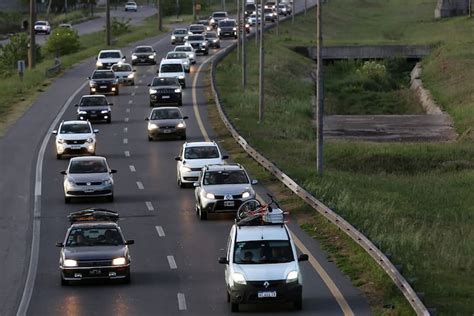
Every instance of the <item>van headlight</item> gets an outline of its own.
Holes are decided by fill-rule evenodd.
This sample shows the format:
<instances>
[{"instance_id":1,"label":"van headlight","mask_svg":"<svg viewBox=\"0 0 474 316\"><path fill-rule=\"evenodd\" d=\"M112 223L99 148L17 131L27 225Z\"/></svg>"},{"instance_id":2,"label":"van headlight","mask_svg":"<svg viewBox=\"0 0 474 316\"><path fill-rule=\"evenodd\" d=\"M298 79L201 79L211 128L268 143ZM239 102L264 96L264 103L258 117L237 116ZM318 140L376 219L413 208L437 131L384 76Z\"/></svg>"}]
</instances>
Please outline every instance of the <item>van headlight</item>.
<instances>
[{"instance_id":1,"label":"van headlight","mask_svg":"<svg viewBox=\"0 0 474 316\"><path fill-rule=\"evenodd\" d=\"M102 67L103 66L102 62L98 61L96 63L97 68L98 67Z\"/></svg>"},{"instance_id":2,"label":"van headlight","mask_svg":"<svg viewBox=\"0 0 474 316\"><path fill-rule=\"evenodd\" d=\"M112 265L116 266L117 265L124 265L126 264L126 260L125 257L120 257L113 259L112 264Z\"/></svg>"},{"instance_id":3,"label":"van headlight","mask_svg":"<svg viewBox=\"0 0 474 316\"><path fill-rule=\"evenodd\" d=\"M134 78L134 73L130 73L127 77L130 79Z\"/></svg>"},{"instance_id":4,"label":"van headlight","mask_svg":"<svg viewBox=\"0 0 474 316\"><path fill-rule=\"evenodd\" d=\"M246 280L243 274L235 272L235 273L232 274L232 278L235 283L238 284L242 285L246 285Z\"/></svg>"},{"instance_id":5,"label":"van headlight","mask_svg":"<svg viewBox=\"0 0 474 316\"><path fill-rule=\"evenodd\" d=\"M177 124L176 127L177 128L181 129L186 127L185 126L184 123L181 122Z\"/></svg>"},{"instance_id":6,"label":"van headlight","mask_svg":"<svg viewBox=\"0 0 474 316\"><path fill-rule=\"evenodd\" d=\"M193 170L191 168L186 166L183 166L181 167L182 171L187 172L189 172Z\"/></svg>"},{"instance_id":7,"label":"van headlight","mask_svg":"<svg viewBox=\"0 0 474 316\"><path fill-rule=\"evenodd\" d=\"M149 94L153 94L157 93L157 90L155 89L149 89Z\"/></svg>"},{"instance_id":8,"label":"van headlight","mask_svg":"<svg viewBox=\"0 0 474 316\"><path fill-rule=\"evenodd\" d=\"M244 198L245 199L250 197L250 192L246 191L242 193L242 198Z\"/></svg>"},{"instance_id":9,"label":"van headlight","mask_svg":"<svg viewBox=\"0 0 474 316\"><path fill-rule=\"evenodd\" d=\"M153 123L150 123L148 126L148 130L153 130L158 129L158 128L157 124Z\"/></svg>"},{"instance_id":10,"label":"van headlight","mask_svg":"<svg viewBox=\"0 0 474 316\"><path fill-rule=\"evenodd\" d=\"M212 193L207 193L205 194L206 198L211 199L215 199L215 195Z\"/></svg>"},{"instance_id":11,"label":"van headlight","mask_svg":"<svg viewBox=\"0 0 474 316\"><path fill-rule=\"evenodd\" d=\"M176 93L181 93L181 89L177 88L173 91Z\"/></svg>"},{"instance_id":12,"label":"van headlight","mask_svg":"<svg viewBox=\"0 0 474 316\"><path fill-rule=\"evenodd\" d=\"M178 79L185 79L185 76L184 75L180 75L179 77L178 75Z\"/></svg>"},{"instance_id":13,"label":"van headlight","mask_svg":"<svg viewBox=\"0 0 474 316\"><path fill-rule=\"evenodd\" d=\"M172 34L171 39L175 40L177 38L175 37L177 36L173 35Z\"/></svg>"},{"instance_id":14,"label":"van headlight","mask_svg":"<svg viewBox=\"0 0 474 316\"><path fill-rule=\"evenodd\" d=\"M88 138L86 142L91 143L95 142L94 141L94 139L92 138Z\"/></svg>"},{"instance_id":15,"label":"van headlight","mask_svg":"<svg viewBox=\"0 0 474 316\"><path fill-rule=\"evenodd\" d=\"M298 271L290 271L287 276L286 283L289 283L294 282L298 280Z\"/></svg>"},{"instance_id":16,"label":"van headlight","mask_svg":"<svg viewBox=\"0 0 474 316\"><path fill-rule=\"evenodd\" d=\"M136 55L132 55L132 60L136 60L138 57Z\"/></svg>"},{"instance_id":17,"label":"van headlight","mask_svg":"<svg viewBox=\"0 0 474 316\"><path fill-rule=\"evenodd\" d=\"M58 138L57 141L58 144L63 144L64 143L64 139L60 138Z\"/></svg>"},{"instance_id":18,"label":"van headlight","mask_svg":"<svg viewBox=\"0 0 474 316\"><path fill-rule=\"evenodd\" d=\"M66 267L77 267L77 261L75 260L69 259L65 259L63 263L63 266Z\"/></svg>"}]
</instances>

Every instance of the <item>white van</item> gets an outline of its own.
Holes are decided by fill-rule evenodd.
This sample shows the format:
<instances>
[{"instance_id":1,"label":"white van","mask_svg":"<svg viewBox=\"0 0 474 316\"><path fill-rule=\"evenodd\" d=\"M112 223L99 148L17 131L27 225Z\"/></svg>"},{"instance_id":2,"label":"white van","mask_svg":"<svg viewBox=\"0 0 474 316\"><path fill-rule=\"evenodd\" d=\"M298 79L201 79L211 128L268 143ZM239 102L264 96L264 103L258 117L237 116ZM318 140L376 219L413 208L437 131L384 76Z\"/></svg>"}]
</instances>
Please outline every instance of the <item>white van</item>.
<instances>
[{"instance_id":1,"label":"white van","mask_svg":"<svg viewBox=\"0 0 474 316\"><path fill-rule=\"evenodd\" d=\"M163 59L160 64L158 74L159 77L177 77L180 84L183 89L186 87L185 76L185 70L181 61L176 59Z\"/></svg>"}]
</instances>

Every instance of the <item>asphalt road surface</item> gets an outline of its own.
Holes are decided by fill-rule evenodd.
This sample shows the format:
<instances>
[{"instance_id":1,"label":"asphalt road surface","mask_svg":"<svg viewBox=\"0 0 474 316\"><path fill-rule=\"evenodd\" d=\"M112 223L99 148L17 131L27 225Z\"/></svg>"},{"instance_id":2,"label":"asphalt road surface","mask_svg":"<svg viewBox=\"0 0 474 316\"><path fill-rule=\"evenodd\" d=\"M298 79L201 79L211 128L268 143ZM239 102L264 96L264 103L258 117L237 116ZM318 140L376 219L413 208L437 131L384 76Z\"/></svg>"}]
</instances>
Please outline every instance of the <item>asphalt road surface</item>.
<instances>
[{"instance_id":1,"label":"asphalt road surface","mask_svg":"<svg viewBox=\"0 0 474 316\"><path fill-rule=\"evenodd\" d=\"M195 214L193 189L180 189L176 183L176 163L174 159L182 142L177 140L148 142L144 118L150 113L147 84L152 81L157 66L136 66L136 86L122 87L119 96L110 96L109 100L114 103L111 124L93 124L99 129L97 154L107 157L110 167L119 171L115 176L115 200L112 204L101 200L79 201L66 205L64 201L60 171L66 168L68 160L56 160L53 139L50 133L61 120L75 119L75 104L88 90L85 79L92 72L95 60L91 58L66 72L47 89L0 141L0 206L0 249L2 278L0 278L0 315L180 315L230 315L230 308L226 300L224 277L224 267L217 262L217 258L225 254L226 242L232 221L230 216L211 216L208 221L200 221ZM128 285L111 282L88 282L64 287L60 285L58 262L59 249L54 246L56 242L63 240L68 224L66 216L71 212L85 207L103 207L118 211L121 216L120 225L127 239L134 239L136 244L131 246L132 262L132 283ZM366 300L327 258L317 243L294 224L290 223L299 248L311 256L311 261L301 263L304 281L303 300L303 311L297 312L285 305L241 306L244 314L370 315ZM189 116L187 123L188 142L216 138L207 119L204 76L208 73L209 60L219 52L212 50L209 56L200 57L187 76L187 86L183 94L183 114ZM150 44L154 46L160 58L173 48L169 41L169 36L148 39L135 44ZM228 46L233 40L223 40L223 47ZM131 50L130 46L121 49L127 54ZM257 187L261 194L265 188Z\"/></svg>"}]
</instances>

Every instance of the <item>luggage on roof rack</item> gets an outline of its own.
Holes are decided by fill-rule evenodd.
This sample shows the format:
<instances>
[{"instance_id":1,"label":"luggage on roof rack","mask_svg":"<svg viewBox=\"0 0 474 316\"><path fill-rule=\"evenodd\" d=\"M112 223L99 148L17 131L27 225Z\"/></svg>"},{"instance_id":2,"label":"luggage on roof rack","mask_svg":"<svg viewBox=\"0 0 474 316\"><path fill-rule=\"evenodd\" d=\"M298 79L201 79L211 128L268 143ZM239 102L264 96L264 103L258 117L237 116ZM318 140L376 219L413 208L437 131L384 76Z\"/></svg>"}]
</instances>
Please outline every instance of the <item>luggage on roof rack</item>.
<instances>
[{"instance_id":1,"label":"luggage on roof rack","mask_svg":"<svg viewBox=\"0 0 474 316\"><path fill-rule=\"evenodd\" d=\"M263 213L259 213L247 216L237 221L236 219L236 226L252 226L275 225L282 225L285 223L284 218L285 213L282 209L278 208L270 208L269 210Z\"/></svg>"},{"instance_id":2,"label":"luggage on roof rack","mask_svg":"<svg viewBox=\"0 0 474 316\"><path fill-rule=\"evenodd\" d=\"M108 221L117 222L119 219L119 215L117 212L105 209L96 208L98 209L86 209L70 213L68 216L69 223L85 222L102 221Z\"/></svg>"}]
</instances>

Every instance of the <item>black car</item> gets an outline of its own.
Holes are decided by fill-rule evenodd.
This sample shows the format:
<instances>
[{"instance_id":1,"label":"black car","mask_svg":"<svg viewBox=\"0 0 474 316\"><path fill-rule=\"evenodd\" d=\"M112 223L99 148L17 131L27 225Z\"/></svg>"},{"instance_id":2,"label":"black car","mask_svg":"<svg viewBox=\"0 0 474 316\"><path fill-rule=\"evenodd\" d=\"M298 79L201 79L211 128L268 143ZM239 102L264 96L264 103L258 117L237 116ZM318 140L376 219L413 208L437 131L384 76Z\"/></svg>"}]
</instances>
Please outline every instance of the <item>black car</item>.
<instances>
[{"instance_id":1,"label":"black car","mask_svg":"<svg viewBox=\"0 0 474 316\"><path fill-rule=\"evenodd\" d=\"M114 104L108 102L107 98L103 95L83 95L78 104L74 104L77 108L77 120L101 121L111 122L111 110L110 106Z\"/></svg>"},{"instance_id":2,"label":"black car","mask_svg":"<svg viewBox=\"0 0 474 316\"><path fill-rule=\"evenodd\" d=\"M189 34L204 34L206 31L206 27L204 25L200 24L193 24L189 26L188 31Z\"/></svg>"},{"instance_id":3,"label":"black car","mask_svg":"<svg viewBox=\"0 0 474 316\"><path fill-rule=\"evenodd\" d=\"M217 31L219 38L228 37L234 37L236 40L237 36L237 25L235 20L229 19L219 21Z\"/></svg>"},{"instance_id":4,"label":"black car","mask_svg":"<svg viewBox=\"0 0 474 316\"><path fill-rule=\"evenodd\" d=\"M220 40L216 32L207 32L205 37L208 43L208 47L213 48L220 48Z\"/></svg>"},{"instance_id":5,"label":"black car","mask_svg":"<svg viewBox=\"0 0 474 316\"><path fill-rule=\"evenodd\" d=\"M154 106L158 104L174 104L182 107L182 96L181 85L176 77L155 77L150 85L149 83L150 106Z\"/></svg>"},{"instance_id":6,"label":"black car","mask_svg":"<svg viewBox=\"0 0 474 316\"><path fill-rule=\"evenodd\" d=\"M136 46L132 52L132 65L135 65L140 63L156 65L156 52L152 46Z\"/></svg>"},{"instance_id":7,"label":"black car","mask_svg":"<svg viewBox=\"0 0 474 316\"><path fill-rule=\"evenodd\" d=\"M59 262L60 275L61 285L68 285L70 281L79 281L93 279L120 279L129 284L131 277L130 269L131 261L128 245L134 244L134 240L125 240L121 230L117 223L120 215L116 212L104 209L87 209L71 213L68 217L71 225L67 231L66 236L63 242L59 242L55 245L61 248Z\"/></svg>"},{"instance_id":8,"label":"black car","mask_svg":"<svg viewBox=\"0 0 474 316\"><path fill-rule=\"evenodd\" d=\"M245 5L245 9L244 13L245 17L246 18L255 13L256 13L256 8L255 4L249 3Z\"/></svg>"},{"instance_id":9,"label":"black car","mask_svg":"<svg viewBox=\"0 0 474 316\"><path fill-rule=\"evenodd\" d=\"M147 127L148 133L148 140L150 141L161 138L166 137L178 137L182 140L186 140L186 126L185 121L188 117L182 115L181 111L176 107L162 107L158 108L153 108L149 116L144 120L148 121Z\"/></svg>"},{"instance_id":10,"label":"black car","mask_svg":"<svg viewBox=\"0 0 474 316\"><path fill-rule=\"evenodd\" d=\"M90 94L92 95L96 93L111 93L115 95L119 95L119 84L114 72L111 70L95 70L92 75L89 79Z\"/></svg>"}]
</instances>

